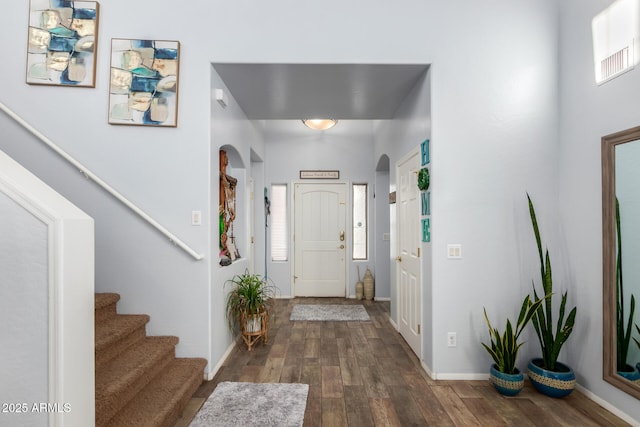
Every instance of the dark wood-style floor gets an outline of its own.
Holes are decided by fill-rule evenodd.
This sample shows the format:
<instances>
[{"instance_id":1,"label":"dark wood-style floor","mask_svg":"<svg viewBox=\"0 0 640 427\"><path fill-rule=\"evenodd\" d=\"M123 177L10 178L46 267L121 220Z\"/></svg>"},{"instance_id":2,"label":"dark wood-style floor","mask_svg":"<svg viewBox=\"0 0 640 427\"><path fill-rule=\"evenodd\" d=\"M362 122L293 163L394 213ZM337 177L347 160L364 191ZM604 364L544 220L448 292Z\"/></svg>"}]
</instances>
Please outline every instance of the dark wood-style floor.
<instances>
[{"instance_id":1,"label":"dark wood-style floor","mask_svg":"<svg viewBox=\"0 0 640 427\"><path fill-rule=\"evenodd\" d=\"M506 398L497 393L487 381L434 381L427 376L413 352L389 322L389 303L327 298L277 300L267 345L257 344L250 353L240 341L212 381L204 382L177 426L187 426L197 410L221 381L306 383L310 386L303 426L492 426L624 426L629 425L577 391L562 399L549 398L539 393L527 382L524 390L516 397ZM324 322L288 321L294 304L364 304L371 318L371 322Z\"/></svg>"}]
</instances>

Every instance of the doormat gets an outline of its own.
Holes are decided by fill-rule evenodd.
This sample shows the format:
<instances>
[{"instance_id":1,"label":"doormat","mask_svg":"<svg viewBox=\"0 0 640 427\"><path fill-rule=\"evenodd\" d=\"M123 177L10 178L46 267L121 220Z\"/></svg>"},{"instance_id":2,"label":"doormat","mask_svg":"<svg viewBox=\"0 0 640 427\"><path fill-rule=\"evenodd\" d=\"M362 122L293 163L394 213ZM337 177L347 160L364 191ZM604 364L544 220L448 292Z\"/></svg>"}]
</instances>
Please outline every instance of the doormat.
<instances>
[{"instance_id":1,"label":"doormat","mask_svg":"<svg viewBox=\"0 0 640 427\"><path fill-rule=\"evenodd\" d=\"M304 417L309 386L307 384L227 382L221 382L204 404L191 423L189 427L243 427L247 426L298 427L302 426Z\"/></svg>"},{"instance_id":2,"label":"doormat","mask_svg":"<svg viewBox=\"0 0 640 427\"><path fill-rule=\"evenodd\" d=\"M293 308L290 318L293 321L369 321L370 318L363 305L324 305L296 304Z\"/></svg>"}]
</instances>

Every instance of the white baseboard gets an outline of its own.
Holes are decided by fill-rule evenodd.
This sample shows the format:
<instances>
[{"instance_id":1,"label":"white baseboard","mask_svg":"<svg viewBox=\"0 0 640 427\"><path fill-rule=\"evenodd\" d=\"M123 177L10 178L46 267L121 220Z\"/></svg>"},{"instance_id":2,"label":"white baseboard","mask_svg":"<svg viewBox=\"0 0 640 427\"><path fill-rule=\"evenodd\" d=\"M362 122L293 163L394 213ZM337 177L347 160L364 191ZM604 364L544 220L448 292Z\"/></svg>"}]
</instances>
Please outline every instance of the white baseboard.
<instances>
[{"instance_id":1,"label":"white baseboard","mask_svg":"<svg viewBox=\"0 0 640 427\"><path fill-rule=\"evenodd\" d=\"M462 380L466 381L467 380L471 381L484 380L488 380L490 375L482 373L431 373L430 377L435 380Z\"/></svg>"},{"instance_id":2,"label":"white baseboard","mask_svg":"<svg viewBox=\"0 0 640 427\"><path fill-rule=\"evenodd\" d=\"M388 319L388 320L395 330L399 332L399 328L397 324L395 322L391 317L390 315Z\"/></svg>"},{"instance_id":3,"label":"white baseboard","mask_svg":"<svg viewBox=\"0 0 640 427\"><path fill-rule=\"evenodd\" d=\"M471 373L467 374L443 373L435 373L430 370L423 362L422 366L432 380L440 380L463 381L480 381L489 379L489 374L475 374Z\"/></svg>"},{"instance_id":4,"label":"white baseboard","mask_svg":"<svg viewBox=\"0 0 640 427\"><path fill-rule=\"evenodd\" d=\"M630 416L612 405L582 386L577 383L576 388L578 390L591 400L595 402L607 410L628 423L636 427L640 426L640 421L634 419Z\"/></svg>"},{"instance_id":5,"label":"white baseboard","mask_svg":"<svg viewBox=\"0 0 640 427\"><path fill-rule=\"evenodd\" d=\"M226 360L236 346L236 341L234 340L229 346L225 353L222 356L214 368L210 372L205 372L204 377L204 381L211 381L215 376Z\"/></svg>"},{"instance_id":6,"label":"white baseboard","mask_svg":"<svg viewBox=\"0 0 640 427\"><path fill-rule=\"evenodd\" d=\"M490 376L489 374L475 373L467 373L463 374L455 373L436 373L432 372L430 368L421 360L420 362L422 367L430 378L434 380L469 380L473 381L478 380L488 380Z\"/></svg>"},{"instance_id":7,"label":"white baseboard","mask_svg":"<svg viewBox=\"0 0 640 427\"><path fill-rule=\"evenodd\" d=\"M425 364L423 360L420 361L422 367L427 374L431 379L435 379L433 373L429 367Z\"/></svg>"},{"instance_id":8,"label":"white baseboard","mask_svg":"<svg viewBox=\"0 0 640 427\"><path fill-rule=\"evenodd\" d=\"M389 297L375 297L374 300L377 301L391 301L391 298Z\"/></svg>"}]
</instances>

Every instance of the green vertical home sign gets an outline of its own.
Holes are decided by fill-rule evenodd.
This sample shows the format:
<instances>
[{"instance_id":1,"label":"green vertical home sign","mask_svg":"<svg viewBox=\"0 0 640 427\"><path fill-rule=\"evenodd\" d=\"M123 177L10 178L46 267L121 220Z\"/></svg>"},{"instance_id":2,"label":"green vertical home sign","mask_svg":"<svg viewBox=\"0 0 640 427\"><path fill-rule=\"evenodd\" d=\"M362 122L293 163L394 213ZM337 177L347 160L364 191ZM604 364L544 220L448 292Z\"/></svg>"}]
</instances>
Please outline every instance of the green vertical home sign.
<instances>
[{"instance_id":1,"label":"green vertical home sign","mask_svg":"<svg viewBox=\"0 0 640 427\"><path fill-rule=\"evenodd\" d=\"M425 139L421 144L420 148L421 154L421 164L422 168L418 174L418 186L421 191L421 213L423 217L421 221L422 238L422 242L431 242L431 226L430 217L431 213L430 198L430 192L429 188L430 184L430 178L429 169L425 166L430 163L429 140Z\"/></svg>"}]
</instances>

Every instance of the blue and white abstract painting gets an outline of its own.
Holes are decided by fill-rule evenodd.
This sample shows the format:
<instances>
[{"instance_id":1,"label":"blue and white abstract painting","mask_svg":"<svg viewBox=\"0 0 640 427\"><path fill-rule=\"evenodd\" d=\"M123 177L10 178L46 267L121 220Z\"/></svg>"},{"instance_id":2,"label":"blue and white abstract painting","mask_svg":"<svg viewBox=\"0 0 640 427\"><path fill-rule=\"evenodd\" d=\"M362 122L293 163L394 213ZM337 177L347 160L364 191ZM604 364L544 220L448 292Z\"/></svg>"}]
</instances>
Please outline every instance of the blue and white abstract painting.
<instances>
[{"instance_id":1,"label":"blue and white abstract painting","mask_svg":"<svg viewBox=\"0 0 640 427\"><path fill-rule=\"evenodd\" d=\"M109 97L109 124L143 125L177 127L177 108L179 57L179 42L175 41L112 39L111 52L111 61Z\"/></svg>"},{"instance_id":2,"label":"blue and white abstract painting","mask_svg":"<svg viewBox=\"0 0 640 427\"><path fill-rule=\"evenodd\" d=\"M96 44L98 27L99 3L91 1L44 0L30 0L30 6L27 61L27 72L26 83L31 84L55 85L84 87L95 87Z\"/></svg>"}]
</instances>

